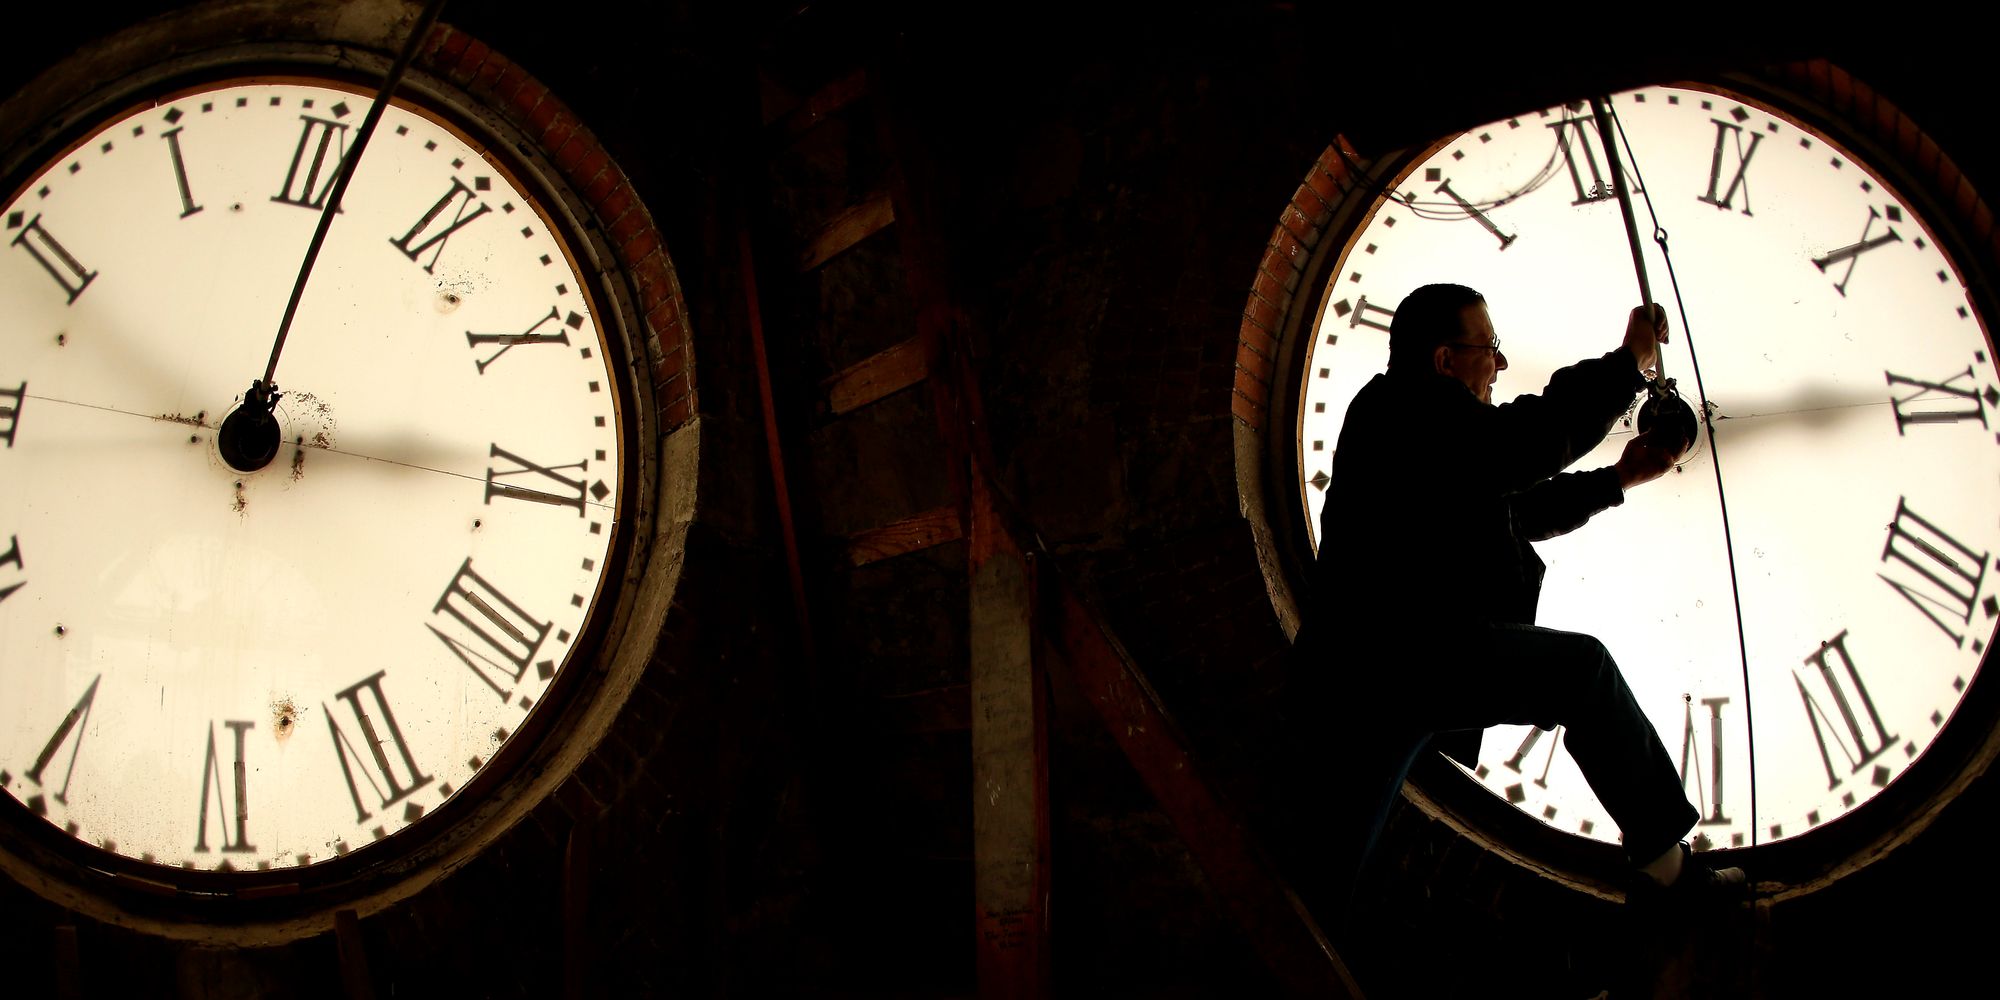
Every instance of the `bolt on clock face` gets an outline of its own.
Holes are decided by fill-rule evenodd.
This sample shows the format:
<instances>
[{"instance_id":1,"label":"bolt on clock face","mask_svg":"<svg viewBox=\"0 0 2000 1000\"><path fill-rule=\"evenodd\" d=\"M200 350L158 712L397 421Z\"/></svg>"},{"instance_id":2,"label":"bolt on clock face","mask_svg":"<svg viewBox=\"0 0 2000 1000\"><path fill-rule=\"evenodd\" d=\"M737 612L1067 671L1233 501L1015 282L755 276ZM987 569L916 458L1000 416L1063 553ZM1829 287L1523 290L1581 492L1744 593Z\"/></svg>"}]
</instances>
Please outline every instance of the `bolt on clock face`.
<instances>
[{"instance_id":1,"label":"bolt on clock face","mask_svg":"<svg viewBox=\"0 0 2000 1000\"><path fill-rule=\"evenodd\" d=\"M390 106L366 149L312 274L277 371L279 449L268 465L243 472L224 459L217 432L265 364L313 229L372 98L329 83L239 81L167 96L110 121L25 179L0 216L0 582L0 784L18 807L101 851L156 865L236 871L311 865L360 849L424 821L484 771L573 665L614 552L622 461L617 376L583 277L533 195L471 139L412 104Z\"/></svg>"},{"instance_id":2,"label":"bolt on clock face","mask_svg":"<svg viewBox=\"0 0 2000 1000\"><path fill-rule=\"evenodd\" d=\"M1954 265L1925 221L1868 164L1786 115L1726 93L1653 86L1611 98L1630 147L1625 177L1614 177L1587 104L1550 108L1482 126L1445 142L1394 177L1333 268L1301 376L1299 484L1314 545L1343 415L1356 391L1387 364L1389 323L1401 298L1422 283L1457 282L1483 291L1510 363L1492 392L1495 403L1541 390L1555 369L1618 347L1627 311L1640 301L1615 185L1633 194L1653 289L1672 319L1663 369L1708 416L1713 434L1684 465L1574 533L1536 546L1548 566L1538 625L1597 635L1610 649L1679 767L1708 844L1735 847L1792 837L1849 813L1903 774L1950 720L1989 646L2000 609L1991 568L2000 540L2000 395L1990 341ZM1554 828L1614 843L1620 836L1562 747L1564 731L1499 727L1487 734L1476 780ZM1574 470L1612 465L1633 428L1623 424ZM1650 238L1649 208L1667 235L1671 261Z\"/></svg>"}]
</instances>

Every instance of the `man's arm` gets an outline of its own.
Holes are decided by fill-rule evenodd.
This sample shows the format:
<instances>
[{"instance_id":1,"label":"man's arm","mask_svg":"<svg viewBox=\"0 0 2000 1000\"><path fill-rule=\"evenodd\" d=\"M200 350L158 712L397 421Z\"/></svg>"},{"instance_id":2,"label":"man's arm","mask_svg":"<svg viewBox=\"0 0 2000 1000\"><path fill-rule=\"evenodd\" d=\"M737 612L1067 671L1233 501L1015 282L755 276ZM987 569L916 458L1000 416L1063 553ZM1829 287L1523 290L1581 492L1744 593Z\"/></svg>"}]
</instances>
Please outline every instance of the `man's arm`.
<instances>
[{"instance_id":1,"label":"man's arm","mask_svg":"<svg viewBox=\"0 0 2000 1000\"><path fill-rule=\"evenodd\" d=\"M1530 541L1546 540L1575 530L1604 509L1622 504L1626 490L1659 477L1674 466L1675 457L1650 442L1647 435L1638 435L1628 442L1617 464L1585 472L1560 474L1509 496L1508 500L1517 532Z\"/></svg>"},{"instance_id":2,"label":"man's arm","mask_svg":"<svg viewBox=\"0 0 2000 1000\"><path fill-rule=\"evenodd\" d=\"M1484 477L1504 491L1524 490L1564 469L1598 445L1645 384L1643 372L1656 361L1655 343L1665 341L1664 313L1657 306L1632 310L1620 348L1556 371L1542 395L1526 395L1487 410L1471 456Z\"/></svg>"}]
</instances>

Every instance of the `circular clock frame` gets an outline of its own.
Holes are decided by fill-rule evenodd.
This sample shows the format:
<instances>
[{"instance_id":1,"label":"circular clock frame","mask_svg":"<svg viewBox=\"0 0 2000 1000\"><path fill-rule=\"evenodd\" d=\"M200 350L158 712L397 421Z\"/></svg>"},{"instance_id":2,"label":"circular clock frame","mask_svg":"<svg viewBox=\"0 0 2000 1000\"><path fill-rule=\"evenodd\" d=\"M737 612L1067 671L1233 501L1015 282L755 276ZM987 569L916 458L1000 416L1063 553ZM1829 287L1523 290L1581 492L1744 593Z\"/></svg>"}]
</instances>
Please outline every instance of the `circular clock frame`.
<instances>
[{"instance_id":1,"label":"circular clock frame","mask_svg":"<svg viewBox=\"0 0 2000 1000\"><path fill-rule=\"evenodd\" d=\"M587 143L548 142L548 124L487 90L476 91L437 40L457 34L441 24L422 48L396 93L488 152L493 164L529 196L575 262L607 352L624 448L614 541L601 582L568 660L539 704L476 774L421 822L352 853L304 866L257 871L200 871L145 864L79 842L0 795L0 871L53 902L110 923L179 938L234 943L271 943L324 932L342 907L367 914L413 894L477 855L549 797L601 741L654 653L671 598L678 536L656 517L670 498L651 374L662 353L646 307L659 298L681 312L670 263L642 289L629 248L658 238L615 165L602 155L578 156L597 147L580 126L569 132ZM340 6L235 0L197 7L128 29L56 64L0 108L0 188L11 191L105 123L157 97L226 79L299 77L340 82L370 100L416 17L413 7L376 7L379 18L359 18ZM614 242L611 186L590 184L608 175L640 230ZM524 72L489 52L485 68L506 70L545 94ZM572 118L550 94L538 110Z\"/></svg>"},{"instance_id":2,"label":"circular clock frame","mask_svg":"<svg viewBox=\"0 0 2000 1000\"><path fill-rule=\"evenodd\" d=\"M1330 207L1318 221L1301 205L1307 189L1287 208L1276 243L1285 244L1285 232L1311 249L1295 257L1296 285L1270 322L1258 324L1259 312L1270 317L1268 288L1253 295L1245 323L1270 328L1276 348L1246 332L1241 351L1273 356L1260 433L1238 433L1238 479L1275 611L1288 633L1297 630L1312 549L1297 478L1299 377L1333 268L1375 210L1377 192L1394 189L1402 176L1452 140L1457 133L1364 163L1352 152L1330 147L1313 169L1319 200ZM1997 267L1991 214L1949 158L1899 110L1838 67L1817 60L1757 71L1710 74L1693 85L1748 99L1803 123L1879 173L1933 228L1935 238L1959 267L1979 317L1989 323L2000 318L1993 280ZM1777 842L1719 852L1746 859L1758 878L1778 884L1780 897L1816 892L1914 840L1949 803L2000 759L2000 681L1992 677L1990 646L1950 723L1896 781L1842 819ZM1413 770L1405 797L1422 812L1530 871L1597 895L1610 895L1622 876L1623 855L1615 846L1557 831L1508 805L1437 754L1426 754ZM1287 256L1274 247L1263 270L1280 276ZM1991 353L1994 330L1984 329Z\"/></svg>"}]
</instances>

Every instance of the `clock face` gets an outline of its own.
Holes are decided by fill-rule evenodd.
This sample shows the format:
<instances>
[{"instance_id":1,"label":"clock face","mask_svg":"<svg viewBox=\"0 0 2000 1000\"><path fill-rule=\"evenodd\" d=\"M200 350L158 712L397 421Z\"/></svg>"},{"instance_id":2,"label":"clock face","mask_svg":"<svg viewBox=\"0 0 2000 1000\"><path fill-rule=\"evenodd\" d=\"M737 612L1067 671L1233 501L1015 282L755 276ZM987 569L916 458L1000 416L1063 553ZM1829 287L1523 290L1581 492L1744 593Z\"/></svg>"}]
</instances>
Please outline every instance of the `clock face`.
<instances>
[{"instance_id":1,"label":"clock face","mask_svg":"<svg viewBox=\"0 0 2000 1000\"><path fill-rule=\"evenodd\" d=\"M1850 813L1903 774L1950 721L1992 638L1996 613L1991 555L2000 545L2000 454L1992 421L2000 400L1990 342L1955 266L1924 219L1865 163L1783 113L1728 93L1654 86L1611 98L1631 150L1625 161L1654 293L1672 319L1663 371L1711 419L1697 453L1573 534L1536 545L1548 568L1537 624L1595 635L1607 644L1681 771L1707 846L1744 846L1792 837ZM1300 382L1299 484L1315 545L1333 448L1349 400L1387 362L1389 322L1400 299L1420 284L1456 281L1484 292L1508 363L1493 399L1540 391L1555 369L1615 348L1639 294L1609 164L1587 104L1490 123L1445 142L1393 176L1333 268ZM1619 835L1563 748L1563 732L1501 726L1487 733L1475 779L1534 817L1570 833L1615 843ZM1622 424L1574 470L1611 465L1634 429ZM1668 235L1671 262L1649 238L1649 206Z\"/></svg>"},{"instance_id":2,"label":"clock face","mask_svg":"<svg viewBox=\"0 0 2000 1000\"><path fill-rule=\"evenodd\" d=\"M0 572L0 781L14 804L93 848L140 864L231 871L316 865L422 825L495 763L568 675L616 550L623 456L617 379L584 278L536 198L484 150L432 112L399 101L381 117L320 253L275 374L282 447L268 467L240 473L220 457L217 428L263 370L340 158L351 146L373 97L332 82L237 80L164 96L106 122L9 191L0 225Z\"/></svg>"}]
</instances>

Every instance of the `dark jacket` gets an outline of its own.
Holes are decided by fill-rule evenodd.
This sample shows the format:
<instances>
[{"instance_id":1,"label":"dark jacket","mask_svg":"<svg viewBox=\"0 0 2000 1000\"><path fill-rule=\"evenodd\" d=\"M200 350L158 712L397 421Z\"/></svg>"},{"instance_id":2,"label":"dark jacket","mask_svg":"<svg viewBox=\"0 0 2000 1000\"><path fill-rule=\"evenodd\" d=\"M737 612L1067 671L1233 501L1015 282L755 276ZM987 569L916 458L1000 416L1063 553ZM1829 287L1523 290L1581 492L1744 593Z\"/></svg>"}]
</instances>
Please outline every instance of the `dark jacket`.
<instances>
[{"instance_id":1,"label":"dark jacket","mask_svg":"<svg viewBox=\"0 0 2000 1000\"><path fill-rule=\"evenodd\" d=\"M1497 406L1482 402L1457 380L1429 371L1379 374L1352 400L1337 443L1301 645L1336 675L1351 657L1375 660L1386 642L1407 653L1427 629L1449 620L1533 624L1545 567L1529 543L1570 531L1624 498L1613 468L1562 473L1601 441L1645 385L1629 352L1622 348L1559 370L1541 395L1526 395ZM1460 758L1467 740L1445 750ZM1476 756L1476 732L1468 743Z\"/></svg>"}]
</instances>

